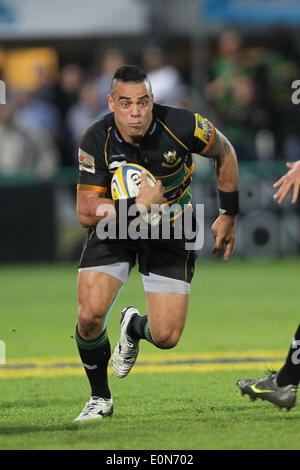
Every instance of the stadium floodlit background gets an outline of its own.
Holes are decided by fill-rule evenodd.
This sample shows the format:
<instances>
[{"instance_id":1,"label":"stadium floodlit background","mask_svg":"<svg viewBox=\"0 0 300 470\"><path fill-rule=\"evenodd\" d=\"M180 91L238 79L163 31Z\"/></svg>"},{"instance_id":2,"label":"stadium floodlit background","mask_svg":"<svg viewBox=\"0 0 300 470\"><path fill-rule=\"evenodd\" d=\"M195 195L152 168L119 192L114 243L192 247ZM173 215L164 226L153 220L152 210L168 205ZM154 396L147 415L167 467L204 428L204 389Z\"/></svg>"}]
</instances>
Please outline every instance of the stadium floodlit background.
<instances>
[{"instance_id":1,"label":"stadium floodlit background","mask_svg":"<svg viewBox=\"0 0 300 470\"><path fill-rule=\"evenodd\" d=\"M125 63L138 63L146 69L152 82L156 100L162 103L189 108L206 116L216 124L231 141L237 150L241 174L241 210L236 257L253 257L276 258L300 253L298 207L290 207L287 202L281 209L272 199L272 184L285 170L285 162L300 158L299 107L292 102L292 82L300 78L299 62L300 48L299 30L300 16L298 2L273 0L258 2L204 0L173 1L115 0L109 3L92 0L85 7L80 0L66 0L49 2L0 0L0 74L6 86L7 104L0 106L1 157L0 164L1 218L2 222L0 256L0 262L76 260L80 251L83 232L75 217L75 189L77 166L77 146L84 130L97 118L108 111L106 97L112 75L117 67ZM213 241L210 232L210 223L216 215L217 203L214 178L211 163L203 158L195 160L196 170L193 180L193 202L204 202L206 220L205 245L199 254L199 258L210 258Z\"/></svg>"},{"instance_id":2,"label":"stadium floodlit background","mask_svg":"<svg viewBox=\"0 0 300 470\"><path fill-rule=\"evenodd\" d=\"M53 409L59 382L22 382L19 387L9 386L9 377L31 377L29 370L42 367L37 358L74 357L77 349L73 339L76 311L76 269L85 233L76 216L77 147L82 134L93 121L108 111L106 99L112 76L118 66L127 63L138 63L147 71L157 102L188 108L207 117L228 137L236 149L239 161L241 214L238 223L237 250L227 264L212 256L213 240L210 227L218 212L216 182L211 161L197 156L192 184L193 202L205 204L205 242L197 257L203 263L200 292L195 291L185 335L176 351L187 354L212 353L234 351L270 351L262 357L278 357L271 350L280 349L280 361L299 320L299 300L296 296L300 249L300 203L291 206L289 196L281 207L273 199L273 184L286 170L285 162L300 159L300 96L292 83L300 79L300 6L298 0L91 0L0 0L0 224L1 317L0 339L6 342L9 371L0 368L0 377L7 378L8 388L2 387L4 425L5 448L48 448L54 445L78 448L80 439L62 434L69 429L63 420L66 414L68 423L82 408L88 389L84 376L63 382L70 399L62 393L59 425ZM269 414L268 445L257 440L254 408L243 407L237 396L232 406L232 389L237 376L229 370L203 375L203 382L223 405L216 405L213 396L203 396L196 374L185 375L186 384L193 380L187 391L168 378L152 376L154 397L156 382L165 380L165 390L173 386L172 396L177 396L178 386L186 400L170 403L169 415L165 410L165 403L155 403L156 412L161 412L165 419L165 433L159 442L149 440L147 445L189 448L237 448L297 447L296 439L291 443L291 426L298 422L285 421L286 436L266 404L257 409ZM121 433L127 436L127 417L120 416L117 428L106 428L102 443L107 448L132 448ZM194 414L189 412L187 402L212 423L213 437L198 418L193 429ZM124 394L119 400L130 403L129 418L134 408L127 382L120 387ZM143 302L135 286L129 284L128 304ZM17 366L10 361L34 358L17 376ZM176 431L178 425L178 440L164 444L170 428ZM110 329L114 342L120 333L116 316ZM200 329L198 314L200 303L206 313ZM140 398L145 393L142 381L136 384ZM152 407L146 410L146 416L157 419ZM230 442L223 426L228 426L233 436ZM160 420L149 437L164 426ZM48 391L51 387L53 396L48 409ZM215 385L226 379L221 393ZM33 440L40 431L45 441ZM97 445L90 436L86 445ZM66 343L66 330L73 341ZM195 404L199 392L202 405ZM14 435L21 437L19 441L10 441ZM146 343L144 351L154 353ZM109 429L116 430L110 441ZM53 441L54 430L61 436ZM190 436L194 437L185 442L182 435ZM52 415L53 426L46 420ZM239 434L244 441L237 444ZM145 444L137 441L138 448ZM149 383L144 379L146 391Z\"/></svg>"}]
</instances>

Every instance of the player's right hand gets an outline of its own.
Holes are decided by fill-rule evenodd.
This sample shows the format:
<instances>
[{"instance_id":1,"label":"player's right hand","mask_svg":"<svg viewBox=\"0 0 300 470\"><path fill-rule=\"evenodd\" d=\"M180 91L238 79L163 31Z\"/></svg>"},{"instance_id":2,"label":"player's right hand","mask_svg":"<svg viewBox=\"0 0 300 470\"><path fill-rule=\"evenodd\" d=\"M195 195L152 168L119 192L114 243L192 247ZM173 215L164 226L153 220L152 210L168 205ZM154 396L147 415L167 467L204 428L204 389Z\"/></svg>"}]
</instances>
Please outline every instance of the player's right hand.
<instances>
[{"instance_id":1,"label":"player's right hand","mask_svg":"<svg viewBox=\"0 0 300 470\"><path fill-rule=\"evenodd\" d=\"M286 165L291 169L272 186L275 188L279 188L277 192L275 193L274 198L280 203L282 203L290 190L293 190L292 198L291 202L294 203L296 202L299 194L300 182L300 160L291 163L289 161Z\"/></svg>"},{"instance_id":2,"label":"player's right hand","mask_svg":"<svg viewBox=\"0 0 300 470\"><path fill-rule=\"evenodd\" d=\"M136 199L136 204L142 204L148 208L146 209L150 212L152 204L156 204L160 205L168 200L164 197L165 190L160 180L157 180L154 186L149 186L147 179L147 174L144 170L141 173L141 180L139 193Z\"/></svg>"}]
</instances>

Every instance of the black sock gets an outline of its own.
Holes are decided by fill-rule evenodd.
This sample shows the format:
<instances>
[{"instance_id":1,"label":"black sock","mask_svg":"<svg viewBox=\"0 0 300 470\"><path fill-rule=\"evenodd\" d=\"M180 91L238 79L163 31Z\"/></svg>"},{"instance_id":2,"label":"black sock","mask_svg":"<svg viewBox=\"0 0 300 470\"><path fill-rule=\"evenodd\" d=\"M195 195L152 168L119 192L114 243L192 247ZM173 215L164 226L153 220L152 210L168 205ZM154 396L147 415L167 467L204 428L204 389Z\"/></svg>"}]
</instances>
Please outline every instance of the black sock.
<instances>
[{"instance_id":1,"label":"black sock","mask_svg":"<svg viewBox=\"0 0 300 470\"><path fill-rule=\"evenodd\" d=\"M78 350L91 387L91 396L96 396L104 398L111 398L111 396L108 384L107 371L107 367L111 354L110 343L105 329L99 337L91 341L87 341L82 338L81 337L78 332L78 326L76 326L76 334L75 334Z\"/></svg>"},{"instance_id":2,"label":"black sock","mask_svg":"<svg viewBox=\"0 0 300 470\"><path fill-rule=\"evenodd\" d=\"M147 316L147 315L143 316L135 315L129 323L128 325L127 332L131 339L136 340L144 339L151 343L155 345L155 344L152 339L148 323Z\"/></svg>"},{"instance_id":3,"label":"black sock","mask_svg":"<svg viewBox=\"0 0 300 470\"><path fill-rule=\"evenodd\" d=\"M299 325L294 337L287 357L284 366L280 370L276 378L277 384L279 387L284 386L292 384L293 385L298 385L300 381L300 325Z\"/></svg>"}]
</instances>

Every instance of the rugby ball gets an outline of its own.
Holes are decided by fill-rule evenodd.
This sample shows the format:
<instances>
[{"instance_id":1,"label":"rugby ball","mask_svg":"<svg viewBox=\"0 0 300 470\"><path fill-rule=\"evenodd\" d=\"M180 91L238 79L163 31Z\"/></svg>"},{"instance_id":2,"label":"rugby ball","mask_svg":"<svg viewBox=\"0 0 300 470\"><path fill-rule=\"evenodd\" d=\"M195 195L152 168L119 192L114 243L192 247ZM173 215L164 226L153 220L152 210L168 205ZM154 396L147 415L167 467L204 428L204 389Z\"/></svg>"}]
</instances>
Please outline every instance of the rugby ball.
<instances>
[{"instance_id":1,"label":"rugby ball","mask_svg":"<svg viewBox=\"0 0 300 470\"><path fill-rule=\"evenodd\" d=\"M143 167L137 164L125 164L117 169L112 178L111 185L111 192L113 200L124 199L132 197L136 197L139 193L141 181L141 174L144 169L147 175L147 181L149 185L153 187L155 185L156 181L155 177L147 170ZM158 214L153 212L141 215L135 219L136 224L143 222L147 224L156 225L159 221L161 216Z\"/></svg>"},{"instance_id":2,"label":"rugby ball","mask_svg":"<svg viewBox=\"0 0 300 470\"><path fill-rule=\"evenodd\" d=\"M152 174L147 170L143 167L137 164L125 164L117 169L112 178L111 185L111 192L113 200L123 199L132 197L136 197L139 193L139 191L141 180L141 173L144 169L147 174L147 181L150 186L155 186L156 180Z\"/></svg>"}]
</instances>

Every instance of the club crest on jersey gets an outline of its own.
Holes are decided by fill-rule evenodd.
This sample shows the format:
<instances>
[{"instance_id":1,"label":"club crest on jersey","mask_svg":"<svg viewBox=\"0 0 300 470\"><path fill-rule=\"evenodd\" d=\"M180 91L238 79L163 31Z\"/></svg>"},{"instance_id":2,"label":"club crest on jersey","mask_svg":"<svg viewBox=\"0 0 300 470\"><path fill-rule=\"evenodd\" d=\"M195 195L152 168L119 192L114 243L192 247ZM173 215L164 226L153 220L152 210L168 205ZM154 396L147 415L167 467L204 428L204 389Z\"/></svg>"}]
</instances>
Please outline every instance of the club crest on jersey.
<instances>
[{"instance_id":1,"label":"club crest on jersey","mask_svg":"<svg viewBox=\"0 0 300 470\"><path fill-rule=\"evenodd\" d=\"M181 160L181 157L177 157L176 152L176 150L172 150L172 151L165 152L163 155L166 161L162 163L162 166L167 167L173 167L177 165Z\"/></svg>"}]
</instances>

